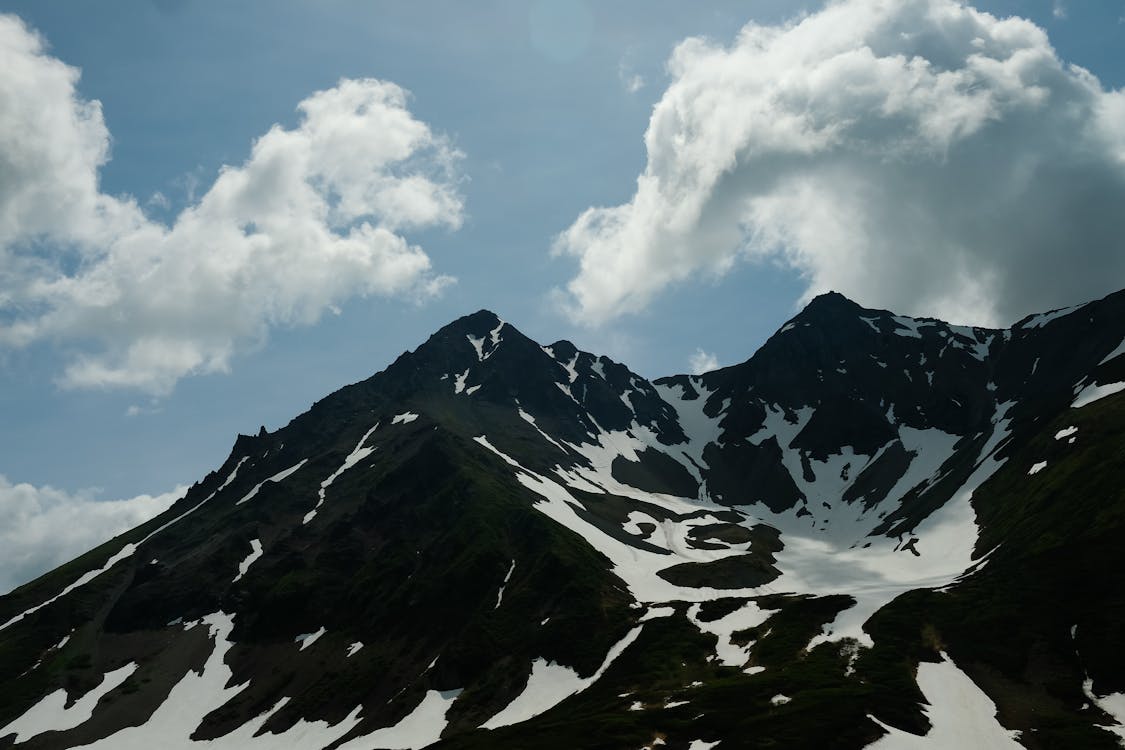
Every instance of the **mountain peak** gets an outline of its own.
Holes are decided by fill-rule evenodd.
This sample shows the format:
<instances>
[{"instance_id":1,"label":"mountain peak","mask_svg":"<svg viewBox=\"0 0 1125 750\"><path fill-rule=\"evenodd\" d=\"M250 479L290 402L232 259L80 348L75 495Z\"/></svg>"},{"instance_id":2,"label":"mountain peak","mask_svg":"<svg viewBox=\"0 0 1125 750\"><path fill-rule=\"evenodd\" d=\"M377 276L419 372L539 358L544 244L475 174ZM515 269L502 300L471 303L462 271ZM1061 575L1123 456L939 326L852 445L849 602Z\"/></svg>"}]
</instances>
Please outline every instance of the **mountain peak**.
<instances>
[{"instance_id":1,"label":"mountain peak","mask_svg":"<svg viewBox=\"0 0 1125 750\"><path fill-rule=\"evenodd\" d=\"M816 296L807 304L798 317L807 316L836 316L861 312L867 309L837 291L829 291Z\"/></svg>"}]
</instances>

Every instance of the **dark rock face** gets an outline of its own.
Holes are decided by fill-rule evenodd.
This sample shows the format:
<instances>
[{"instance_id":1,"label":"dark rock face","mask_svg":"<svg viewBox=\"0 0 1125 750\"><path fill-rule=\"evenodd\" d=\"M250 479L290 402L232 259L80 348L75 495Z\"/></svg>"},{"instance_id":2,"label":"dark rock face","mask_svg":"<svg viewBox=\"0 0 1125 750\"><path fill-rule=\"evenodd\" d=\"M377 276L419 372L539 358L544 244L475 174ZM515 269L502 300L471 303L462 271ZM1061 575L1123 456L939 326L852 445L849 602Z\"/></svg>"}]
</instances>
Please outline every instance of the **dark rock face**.
<instances>
[{"instance_id":1,"label":"dark rock face","mask_svg":"<svg viewBox=\"0 0 1125 750\"><path fill-rule=\"evenodd\" d=\"M742 364L698 376L678 375L649 382L623 365L561 341L542 347L487 310L456 320L374 376L333 393L277 432L238 437L229 458L163 516L0 598L0 747L190 747L194 739L254 748L254 733L291 747L404 746L461 748L690 746L697 740L733 747L863 747L885 731L868 717L921 734L930 728L914 676L918 663L951 659L997 705L1003 726L1021 729L1027 747L1114 747L1113 718L1089 698L1125 691L1124 594L1104 577L1125 563L1119 540L1125 529L1125 392L1073 409L1077 394L1125 380L1125 292L1069 311L1030 317L1007 331L965 328L865 309L835 293L818 297ZM155 723L173 703L199 708L184 736L161 735ZM89 717L64 718L36 704L61 688L71 705L90 695Z\"/></svg>"}]
</instances>

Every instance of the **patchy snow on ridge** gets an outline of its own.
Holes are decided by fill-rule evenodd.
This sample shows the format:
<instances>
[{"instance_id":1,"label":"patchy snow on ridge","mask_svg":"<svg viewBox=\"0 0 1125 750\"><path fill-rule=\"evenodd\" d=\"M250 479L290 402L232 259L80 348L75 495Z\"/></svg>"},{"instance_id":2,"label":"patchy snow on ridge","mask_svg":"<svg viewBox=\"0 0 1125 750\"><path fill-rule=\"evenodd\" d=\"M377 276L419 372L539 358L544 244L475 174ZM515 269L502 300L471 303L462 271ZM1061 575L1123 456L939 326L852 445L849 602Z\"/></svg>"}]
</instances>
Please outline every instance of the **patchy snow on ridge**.
<instances>
[{"instance_id":1,"label":"patchy snow on ridge","mask_svg":"<svg viewBox=\"0 0 1125 750\"><path fill-rule=\"evenodd\" d=\"M299 463L272 476L254 486L243 498L236 502L236 505L241 505L254 498L264 484L280 482L287 478L298 470L306 463L308 459L302 459Z\"/></svg>"},{"instance_id":2,"label":"patchy snow on ridge","mask_svg":"<svg viewBox=\"0 0 1125 750\"><path fill-rule=\"evenodd\" d=\"M1023 329L1040 328L1055 320L1069 315L1087 305L1084 303L1034 315L1025 322L1016 327Z\"/></svg>"},{"instance_id":3,"label":"patchy snow on ridge","mask_svg":"<svg viewBox=\"0 0 1125 750\"><path fill-rule=\"evenodd\" d=\"M45 601L18 614L0 626L1 631L31 614L47 606L80 587L85 585L113 567L119 562L132 556L138 546L130 543L125 545L105 562L101 568L86 572L76 580L67 586L58 594Z\"/></svg>"}]
</instances>

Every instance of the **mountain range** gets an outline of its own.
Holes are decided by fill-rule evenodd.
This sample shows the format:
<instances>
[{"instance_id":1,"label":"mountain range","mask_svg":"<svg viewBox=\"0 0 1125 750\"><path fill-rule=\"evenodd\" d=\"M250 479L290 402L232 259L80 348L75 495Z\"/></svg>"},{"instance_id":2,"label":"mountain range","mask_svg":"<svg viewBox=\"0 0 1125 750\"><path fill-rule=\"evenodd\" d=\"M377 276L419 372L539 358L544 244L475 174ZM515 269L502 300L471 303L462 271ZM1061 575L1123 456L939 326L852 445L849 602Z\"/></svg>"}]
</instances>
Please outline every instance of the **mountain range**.
<instances>
[{"instance_id":1,"label":"mountain range","mask_svg":"<svg viewBox=\"0 0 1125 750\"><path fill-rule=\"evenodd\" d=\"M326 750L528 748L1115 748L1125 736L1125 302L1121 291L1099 301L1031 316L1004 330L964 327L864 308L834 292L816 298L743 363L706 373L648 380L619 363L560 341L543 347L488 310L456 320L370 378L332 393L278 431L238 436L226 462L194 485L169 511L0 598L0 748L305 748Z\"/></svg>"}]
</instances>

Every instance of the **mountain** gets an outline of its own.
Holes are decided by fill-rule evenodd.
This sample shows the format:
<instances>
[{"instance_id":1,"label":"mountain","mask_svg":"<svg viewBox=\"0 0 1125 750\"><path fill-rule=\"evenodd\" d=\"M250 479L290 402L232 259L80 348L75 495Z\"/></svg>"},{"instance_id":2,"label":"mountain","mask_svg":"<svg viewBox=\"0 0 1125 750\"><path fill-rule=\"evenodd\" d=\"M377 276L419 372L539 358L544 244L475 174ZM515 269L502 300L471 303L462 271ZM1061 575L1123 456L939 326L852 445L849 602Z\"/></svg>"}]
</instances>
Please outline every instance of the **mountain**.
<instances>
[{"instance_id":1,"label":"mountain","mask_svg":"<svg viewBox=\"0 0 1125 750\"><path fill-rule=\"evenodd\" d=\"M646 380L623 365L561 341L542 347L487 310L458 319L376 375L331 394L278 431L238 437L228 459L162 515L0 598L0 748L669 748L1113 748L1125 739L1125 586L1125 296L1122 292L1096 302L1030 317L1006 330L969 328L866 309L835 293L816 298L744 363L701 375Z\"/></svg>"}]
</instances>

